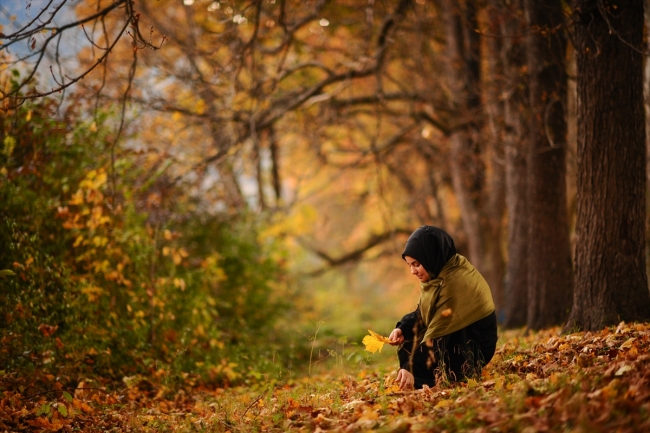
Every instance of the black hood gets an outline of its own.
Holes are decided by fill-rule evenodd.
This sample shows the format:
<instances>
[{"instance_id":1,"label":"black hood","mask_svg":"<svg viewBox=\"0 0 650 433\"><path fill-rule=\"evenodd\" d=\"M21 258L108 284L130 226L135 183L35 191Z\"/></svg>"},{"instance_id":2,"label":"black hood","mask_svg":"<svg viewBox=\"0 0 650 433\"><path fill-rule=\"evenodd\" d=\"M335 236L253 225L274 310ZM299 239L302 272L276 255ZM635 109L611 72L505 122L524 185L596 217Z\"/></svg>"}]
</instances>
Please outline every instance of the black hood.
<instances>
[{"instance_id":1,"label":"black hood","mask_svg":"<svg viewBox=\"0 0 650 433\"><path fill-rule=\"evenodd\" d=\"M409 256L421 263L429 274L431 280L436 278L446 263L457 254L453 239L442 229L432 226L425 225L415 230L408 239L404 250L401 257Z\"/></svg>"}]
</instances>

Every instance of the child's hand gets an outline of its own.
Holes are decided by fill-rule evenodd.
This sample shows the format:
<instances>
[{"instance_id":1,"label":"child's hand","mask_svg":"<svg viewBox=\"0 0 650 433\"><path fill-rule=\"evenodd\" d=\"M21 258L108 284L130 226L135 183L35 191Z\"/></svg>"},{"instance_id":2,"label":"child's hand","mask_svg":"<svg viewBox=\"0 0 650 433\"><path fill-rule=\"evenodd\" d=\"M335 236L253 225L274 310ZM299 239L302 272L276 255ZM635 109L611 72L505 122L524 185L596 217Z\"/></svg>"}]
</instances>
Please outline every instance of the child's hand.
<instances>
[{"instance_id":1,"label":"child's hand","mask_svg":"<svg viewBox=\"0 0 650 433\"><path fill-rule=\"evenodd\" d=\"M404 369L400 369L398 373L396 381L399 385L401 390L409 390L413 389L414 385L414 377L409 371Z\"/></svg>"},{"instance_id":2,"label":"child's hand","mask_svg":"<svg viewBox=\"0 0 650 433\"><path fill-rule=\"evenodd\" d=\"M396 346L402 344L404 341L404 337L401 330L402 329L396 328L391 333L388 338L389 338L390 342L391 345Z\"/></svg>"}]
</instances>

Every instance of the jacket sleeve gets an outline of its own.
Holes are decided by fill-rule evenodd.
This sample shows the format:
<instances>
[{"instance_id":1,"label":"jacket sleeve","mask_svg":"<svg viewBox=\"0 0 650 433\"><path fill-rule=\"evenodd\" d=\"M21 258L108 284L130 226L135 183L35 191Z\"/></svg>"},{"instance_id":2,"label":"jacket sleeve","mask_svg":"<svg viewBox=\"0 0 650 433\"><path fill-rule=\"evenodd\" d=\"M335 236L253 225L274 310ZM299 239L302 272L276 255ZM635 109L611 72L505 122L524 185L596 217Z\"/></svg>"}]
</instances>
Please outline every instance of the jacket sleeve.
<instances>
[{"instance_id":1,"label":"jacket sleeve","mask_svg":"<svg viewBox=\"0 0 650 433\"><path fill-rule=\"evenodd\" d=\"M405 341L411 341L414 337L418 329L422 329L423 324L420 311L419 304L415 311L407 314L396 324L396 328L398 328L402 331Z\"/></svg>"},{"instance_id":2,"label":"jacket sleeve","mask_svg":"<svg viewBox=\"0 0 650 433\"><path fill-rule=\"evenodd\" d=\"M423 325L420 311L419 304L415 311L407 314L396 324L396 328L400 328L405 339L398 349L398 357L400 368L408 370L413 373L413 355L411 352L416 349L414 342L415 335Z\"/></svg>"}]
</instances>

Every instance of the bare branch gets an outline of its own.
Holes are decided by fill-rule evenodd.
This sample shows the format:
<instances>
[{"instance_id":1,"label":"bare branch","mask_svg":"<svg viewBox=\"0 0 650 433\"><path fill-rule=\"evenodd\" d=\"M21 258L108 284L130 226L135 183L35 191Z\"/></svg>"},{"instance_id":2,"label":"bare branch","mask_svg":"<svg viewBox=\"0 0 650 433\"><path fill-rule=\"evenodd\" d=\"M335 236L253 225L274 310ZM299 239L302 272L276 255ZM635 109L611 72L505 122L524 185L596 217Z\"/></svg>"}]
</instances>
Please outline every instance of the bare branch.
<instances>
[{"instance_id":1,"label":"bare branch","mask_svg":"<svg viewBox=\"0 0 650 433\"><path fill-rule=\"evenodd\" d=\"M63 10L69 0L63 0L57 5L51 0L41 9L35 18L15 32L8 35L0 34L3 41L0 45L0 52L9 50L16 43L33 38L38 34L49 33L37 51L26 56L21 56L12 64L25 66L26 74L17 84L8 90L0 90L0 101L4 101L4 110L14 108L27 99L34 99L43 97L63 91L85 77L97 67L100 63L104 62L125 34L129 35L133 40L134 50L147 47L156 50L160 48L166 39L163 35L160 45L154 45L142 37L139 27L139 15L133 8L134 0L115 0L107 6L89 15L68 23L59 27L52 25L56 16ZM66 32L74 29L82 31L93 48L101 49L105 52L97 60L93 61L86 67L70 76L59 71L59 79L54 79L56 86L47 91L41 91L34 88L25 93L27 87L35 78L52 42L56 39L56 45L54 49L54 61L61 70L61 62L60 58L62 35ZM106 31L104 20L113 12L120 9L124 11L122 24L111 42ZM92 23L94 29L97 22L101 22L107 46L103 47L98 46L91 35L86 31L85 24ZM33 57L37 57L32 65L25 63ZM49 17L46 21L39 18L49 13ZM50 70L54 78L52 66ZM130 27L133 31L126 31ZM35 39L31 46L34 47Z\"/></svg>"},{"instance_id":2,"label":"bare branch","mask_svg":"<svg viewBox=\"0 0 650 433\"><path fill-rule=\"evenodd\" d=\"M350 263L356 262L362 259L364 255L367 251L392 239L399 234L410 235L412 230L398 228L391 231L373 235L362 245L353 250L343 254L338 257L334 257L327 252L318 248L309 246L304 240L298 238L298 242L305 248L312 252L325 261L327 265L325 267L309 272L308 276L318 276L331 269L337 267Z\"/></svg>"}]
</instances>

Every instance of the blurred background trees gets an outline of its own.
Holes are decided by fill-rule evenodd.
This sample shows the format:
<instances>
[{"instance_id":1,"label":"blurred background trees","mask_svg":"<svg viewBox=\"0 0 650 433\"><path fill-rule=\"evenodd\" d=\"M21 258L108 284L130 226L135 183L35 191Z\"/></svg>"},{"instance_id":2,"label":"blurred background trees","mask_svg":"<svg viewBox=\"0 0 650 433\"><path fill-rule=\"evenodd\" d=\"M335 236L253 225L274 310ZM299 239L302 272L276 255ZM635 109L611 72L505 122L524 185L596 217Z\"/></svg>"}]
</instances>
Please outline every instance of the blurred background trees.
<instances>
[{"instance_id":1,"label":"blurred background trees","mask_svg":"<svg viewBox=\"0 0 650 433\"><path fill-rule=\"evenodd\" d=\"M650 309L631 310L612 294L617 293L642 306L649 301L645 262L645 116L639 107L644 73L638 59L615 79L604 65L646 55L642 22L635 22L636 33L619 32L615 24L642 9L642 1L615 7L604 1L598 8L555 1L446 0L356 1L227 0L89 1L79 3L20 1L2 8L2 101L4 105L1 184L4 245L0 267L20 271L18 278L0 280L7 287L3 331L37 339L47 334L39 325L56 326L64 348L73 332L82 328L94 352L104 354L105 369L117 368L117 359L166 359L171 365L179 351L189 351L184 371L194 369L219 380L236 380L237 364L263 359L285 369L303 362L312 343L330 355L370 327L388 333L402 313L416 306L418 289L398 257L407 235L422 223L444 227L490 283L502 325L539 328L566 323L573 304L570 326L593 329L622 320L647 320ZM610 32L602 38L579 26L593 13ZM601 135L604 119L635 124L603 135L602 145L587 139ZM602 95L603 105L585 102L597 89L622 89ZM597 113L589 134L583 125L589 109ZM628 51L604 49L614 41ZM590 152L602 156L602 165L594 165Z\"/></svg>"}]
</instances>

